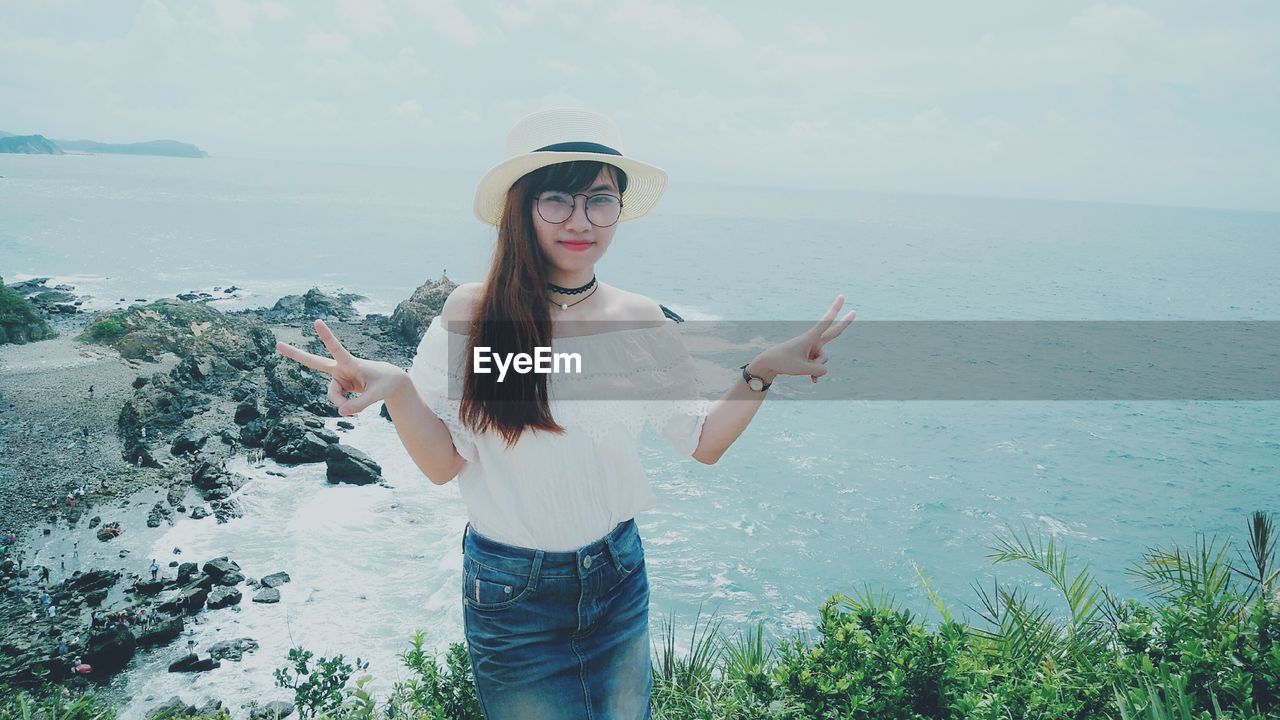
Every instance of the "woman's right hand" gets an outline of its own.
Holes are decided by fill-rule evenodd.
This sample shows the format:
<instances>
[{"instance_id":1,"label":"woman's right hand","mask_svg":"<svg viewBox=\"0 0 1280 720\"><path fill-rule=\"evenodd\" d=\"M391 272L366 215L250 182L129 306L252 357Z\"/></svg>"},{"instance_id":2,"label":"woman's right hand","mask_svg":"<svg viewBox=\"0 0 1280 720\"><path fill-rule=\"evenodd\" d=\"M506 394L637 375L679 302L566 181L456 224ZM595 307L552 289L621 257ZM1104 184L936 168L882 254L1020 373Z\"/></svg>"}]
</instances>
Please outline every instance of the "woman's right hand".
<instances>
[{"instance_id":1,"label":"woman's right hand","mask_svg":"<svg viewBox=\"0 0 1280 720\"><path fill-rule=\"evenodd\" d=\"M339 416L354 415L375 403L386 399L410 381L404 370L387 362L367 360L355 357L342 345L323 321L318 319L313 323L316 333L331 355L332 359L318 356L282 342L277 342L276 349L279 353L301 364L330 376L327 398L337 407ZM359 395L348 398L349 393Z\"/></svg>"}]
</instances>

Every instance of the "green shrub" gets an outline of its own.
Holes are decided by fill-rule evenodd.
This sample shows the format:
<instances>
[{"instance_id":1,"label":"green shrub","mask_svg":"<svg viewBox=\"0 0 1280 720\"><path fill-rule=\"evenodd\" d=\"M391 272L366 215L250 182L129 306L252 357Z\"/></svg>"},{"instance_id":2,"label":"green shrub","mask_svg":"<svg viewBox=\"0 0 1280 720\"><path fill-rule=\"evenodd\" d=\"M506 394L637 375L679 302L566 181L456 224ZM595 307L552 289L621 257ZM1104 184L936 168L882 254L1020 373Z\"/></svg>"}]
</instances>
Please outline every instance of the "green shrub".
<instances>
[{"instance_id":1,"label":"green shrub","mask_svg":"<svg viewBox=\"0 0 1280 720\"><path fill-rule=\"evenodd\" d=\"M122 336L127 332L125 328L118 318L113 316L108 317L95 321L85 328L85 334L91 339L95 341L104 342L113 340Z\"/></svg>"},{"instance_id":2,"label":"green shrub","mask_svg":"<svg viewBox=\"0 0 1280 720\"><path fill-rule=\"evenodd\" d=\"M25 298L19 293L0 282L0 324L28 324L39 321L39 315Z\"/></svg>"}]
</instances>

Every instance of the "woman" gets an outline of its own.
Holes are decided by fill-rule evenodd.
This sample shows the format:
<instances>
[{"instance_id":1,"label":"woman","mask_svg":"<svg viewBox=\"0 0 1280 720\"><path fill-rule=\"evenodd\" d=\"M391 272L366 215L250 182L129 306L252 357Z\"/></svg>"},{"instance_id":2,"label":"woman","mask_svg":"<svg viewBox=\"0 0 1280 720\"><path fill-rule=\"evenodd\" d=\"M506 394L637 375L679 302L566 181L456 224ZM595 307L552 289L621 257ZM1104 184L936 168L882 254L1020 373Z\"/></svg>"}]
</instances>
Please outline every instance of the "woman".
<instances>
[{"instance_id":1,"label":"woman","mask_svg":"<svg viewBox=\"0 0 1280 720\"><path fill-rule=\"evenodd\" d=\"M462 538L464 626L479 699L488 719L648 718L651 677L648 625L648 585L642 544L632 516L652 506L653 497L637 455L636 436L646 425L660 431L678 452L714 464L746 428L776 375L809 375L814 382L827 371L825 345L853 322L853 311L836 323L842 295L808 332L766 350L740 368L743 377L715 404L699 399L690 356L656 301L597 281L594 268L612 241L619 222L643 217L658 201L667 181L663 171L624 155L614 124L588 111L564 109L536 113L520 121L508 136L509 158L486 174L476 194L476 216L499 229L487 281L458 286L425 332L409 374L388 363L355 358L319 320L314 329L334 358L323 358L278 342L281 354L330 376L328 397L346 417L384 400L403 444L422 472L437 485L457 478L470 520ZM540 348L579 354L579 373L511 372L501 379L479 357L483 348L495 359Z\"/></svg>"}]
</instances>

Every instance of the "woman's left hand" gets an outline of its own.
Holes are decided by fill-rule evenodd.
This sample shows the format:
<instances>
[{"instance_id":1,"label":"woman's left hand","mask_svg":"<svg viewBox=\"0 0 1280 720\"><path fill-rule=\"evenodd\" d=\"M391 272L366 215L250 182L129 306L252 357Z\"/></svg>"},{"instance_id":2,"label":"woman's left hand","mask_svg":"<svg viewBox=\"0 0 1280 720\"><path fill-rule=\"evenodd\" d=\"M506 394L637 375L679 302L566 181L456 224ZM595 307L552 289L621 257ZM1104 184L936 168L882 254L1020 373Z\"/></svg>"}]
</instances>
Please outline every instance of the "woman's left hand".
<instances>
[{"instance_id":1,"label":"woman's left hand","mask_svg":"<svg viewBox=\"0 0 1280 720\"><path fill-rule=\"evenodd\" d=\"M809 375L814 383L827 372L828 356L824 346L837 337L853 322L857 312L852 310L836 323L835 318L844 303L844 295L838 295L835 301L820 320L806 332L792 339L769 348L756 357L748 368L748 372L755 372L754 368L759 368L765 373L775 375ZM765 381L772 381L771 377L765 376Z\"/></svg>"}]
</instances>

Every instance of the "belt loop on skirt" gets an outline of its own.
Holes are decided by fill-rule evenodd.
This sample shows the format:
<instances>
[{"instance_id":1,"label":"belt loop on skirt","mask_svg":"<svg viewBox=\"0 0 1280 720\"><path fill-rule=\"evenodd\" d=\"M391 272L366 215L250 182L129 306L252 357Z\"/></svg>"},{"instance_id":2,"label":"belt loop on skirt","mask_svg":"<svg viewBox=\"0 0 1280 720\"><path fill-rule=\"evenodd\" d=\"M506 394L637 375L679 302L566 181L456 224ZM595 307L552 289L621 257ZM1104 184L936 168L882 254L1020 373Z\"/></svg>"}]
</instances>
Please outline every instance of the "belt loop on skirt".
<instances>
[{"instance_id":1,"label":"belt loop on skirt","mask_svg":"<svg viewBox=\"0 0 1280 720\"><path fill-rule=\"evenodd\" d=\"M470 526L469 522L465 525L464 530L462 537L462 551L465 556L465 547L467 535L467 532Z\"/></svg>"}]
</instances>

